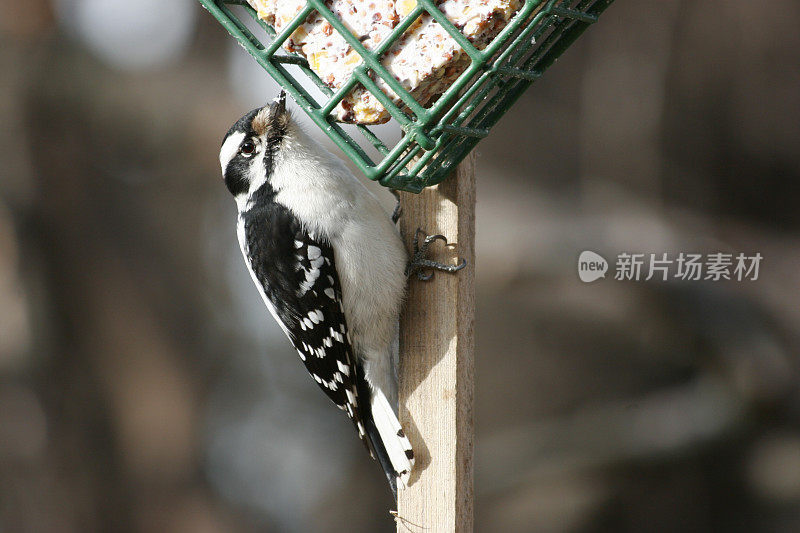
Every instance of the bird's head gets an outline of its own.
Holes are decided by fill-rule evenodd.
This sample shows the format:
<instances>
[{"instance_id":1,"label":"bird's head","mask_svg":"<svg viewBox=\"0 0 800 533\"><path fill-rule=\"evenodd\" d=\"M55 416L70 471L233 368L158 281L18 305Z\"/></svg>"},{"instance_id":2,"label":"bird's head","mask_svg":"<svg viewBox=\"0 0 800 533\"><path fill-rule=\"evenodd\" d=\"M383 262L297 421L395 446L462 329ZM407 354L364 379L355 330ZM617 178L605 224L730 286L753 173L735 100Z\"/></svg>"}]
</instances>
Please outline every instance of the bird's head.
<instances>
[{"instance_id":1,"label":"bird's head","mask_svg":"<svg viewBox=\"0 0 800 533\"><path fill-rule=\"evenodd\" d=\"M273 169L275 156L287 132L291 119L290 113L286 109L286 99L285 92L281 91L280 95L270 104L251 111L238 120L225 135L220 152L220 162L225 183L231 194L238 199L249 197L267 181Z\"/></svg>"}]
</instances>

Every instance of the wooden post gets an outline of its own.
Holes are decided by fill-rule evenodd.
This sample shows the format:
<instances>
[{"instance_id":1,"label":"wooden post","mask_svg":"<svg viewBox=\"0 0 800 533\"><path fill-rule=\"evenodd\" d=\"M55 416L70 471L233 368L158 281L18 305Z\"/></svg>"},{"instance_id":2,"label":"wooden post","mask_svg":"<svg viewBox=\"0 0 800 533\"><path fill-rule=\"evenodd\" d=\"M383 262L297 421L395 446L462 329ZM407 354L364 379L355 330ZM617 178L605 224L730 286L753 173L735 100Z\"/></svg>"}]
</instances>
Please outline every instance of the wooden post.
<instances>
[{"instance_id":1,"label":"wooden post","mask_svg":"<svg viewBox=\"0 0 800 533\"><path fill-rule=\"evenodd\" d=\"M418 226L430 234L443 234L452 245L445 248L440 245L431 246L431 259L455 264L459 256L467 260L467 267L455 274L437 272L431 281L422 282L412 277L400 327L399 413L401 422L415 451L416 462L408 488L399 490L397 532L417 531L430 533L471 532L473 525L473 486L474 290L474 226L475 191L474 158L472 154L457 167L456 172L437 187L427 189L418 195L403 193L401 227L409 245Z\"/></svg>"}]
</instances>

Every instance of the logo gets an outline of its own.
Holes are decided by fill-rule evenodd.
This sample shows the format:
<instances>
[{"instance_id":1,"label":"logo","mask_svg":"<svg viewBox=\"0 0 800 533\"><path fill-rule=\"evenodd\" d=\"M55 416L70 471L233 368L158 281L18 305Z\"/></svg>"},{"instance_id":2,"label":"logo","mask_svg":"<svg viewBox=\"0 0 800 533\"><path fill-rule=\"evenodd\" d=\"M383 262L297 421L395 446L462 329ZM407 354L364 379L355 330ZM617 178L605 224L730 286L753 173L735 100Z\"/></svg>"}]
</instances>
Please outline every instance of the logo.
<instances>
[{"instance_id":1,"label":"logo","mask_svg":"<svg viewBox=\"0 0 800 533\"><path fill-rule=\"evenodd\" d=\"M608 262L600 255L592 251L587 250L581 253L578 260L578 274L581 281L585 283L591 283L601 278L605 278L605 274L608 269Z\"/></svg>"},{"instance_id":2,"label":"logo","mask_svg":"<svg viewBox=\"0 0 800 533\"><path fill-rule=\"evenodd\" d=\"M763 256L759 251L752 254L726 252L698 253L681 252L677 253L637 253L621 252L616 256L616 260L612 268L612 278L617 281L660 281L665 282L673 280L722 282L727 281L758 281ZM606 276L610 266L605 259L594 251L582 251L578 259L578 276L583 283L590 283Z\"/></svg>"}]
</instances>

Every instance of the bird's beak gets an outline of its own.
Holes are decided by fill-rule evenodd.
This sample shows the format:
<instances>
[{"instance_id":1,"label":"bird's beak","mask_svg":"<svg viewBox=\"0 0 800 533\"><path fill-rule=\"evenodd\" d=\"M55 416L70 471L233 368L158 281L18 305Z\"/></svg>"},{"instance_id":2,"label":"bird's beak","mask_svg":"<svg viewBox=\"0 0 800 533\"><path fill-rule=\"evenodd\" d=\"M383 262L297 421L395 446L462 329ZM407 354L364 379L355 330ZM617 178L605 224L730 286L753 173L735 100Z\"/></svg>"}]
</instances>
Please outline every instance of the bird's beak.
<instances>
[{"instance_id":1,"label":"bird's beak","mask_svg":"<svg viewBox=\"0 0 800 533\"><path fill-rule=\"evenodd\" d=\"M281 90L280 94L274 101L272 107L271 113L271 117L273 120L278 118L286 113L286 94L284 90Z\"/></svg>"}]
</instances>

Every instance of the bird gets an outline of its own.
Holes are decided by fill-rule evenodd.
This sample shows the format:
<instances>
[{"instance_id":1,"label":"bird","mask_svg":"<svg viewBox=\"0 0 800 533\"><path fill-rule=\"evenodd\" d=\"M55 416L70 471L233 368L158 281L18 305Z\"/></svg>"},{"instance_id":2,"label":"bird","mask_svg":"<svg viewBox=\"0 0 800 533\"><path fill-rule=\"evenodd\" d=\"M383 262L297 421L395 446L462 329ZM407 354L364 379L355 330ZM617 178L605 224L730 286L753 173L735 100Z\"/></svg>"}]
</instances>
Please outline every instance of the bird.
<instances>
[{"instance_id":1,"label":"bird","mask_svg":"<svg viewBox=\"0 0 800 533\"><path fill-rule=\"evenodd\" d=\"M394 364L398 319L409 275L409 257L395 224L376 198L340 160L312 139L300 126L286 106L286 96L283 90L273 102L251 111L237 120L225 135L220 150L220 163L225 184L237 206L237 237L249 273L266 306L292 344L309 374L336 406L345 411L371 455L379 461L396 501L398 486L406 487L414 464L414 452L397 416L397 384ZM423 248L439 236L427 237ZM423 267L436 267L428 261Z\"/></svg>"}]
</instances>

